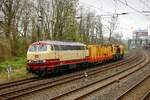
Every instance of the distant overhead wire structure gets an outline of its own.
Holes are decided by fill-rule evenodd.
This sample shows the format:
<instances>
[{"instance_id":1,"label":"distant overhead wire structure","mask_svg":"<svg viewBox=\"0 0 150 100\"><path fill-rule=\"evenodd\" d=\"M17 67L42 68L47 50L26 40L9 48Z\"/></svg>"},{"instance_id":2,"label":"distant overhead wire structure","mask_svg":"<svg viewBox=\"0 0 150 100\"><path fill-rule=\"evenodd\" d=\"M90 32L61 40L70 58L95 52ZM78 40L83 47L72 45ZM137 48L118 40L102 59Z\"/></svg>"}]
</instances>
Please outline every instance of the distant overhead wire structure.
<instances>
[{"instance_id":1,"label":"distant overhead wire structure","mask_svg":"<svg viewBox=\"0 0 150 100\"><path fill-rule=\"evenodd\" d=\"M80 0L80 3L88 5L90 7L95 8L99 10L101 10L101 8L99 7L97 7L88 3L82 2Z\"/></svg>"},{"instance_id":2,"label":"distant overhead wire structure","mask_svg":"<svg viewBox=\"0 0 150 100\"><path fill-rule=\"evenodd\" d=\"M146 0L142 1L144 0L139 0L147 9L148 7L148 10L144 10L142 11L145 15L149 17L150 15L150 8L149 1L144 1Z\"/></svg>"},{"instance_id":3,"label":"distant overhead wire structure","mask_svg":"<svg viewBox=\"0 0 150 100\"><path fill-rule=\"evenodd\" d=\"M139 0L143 5L150 9L150 4L149 6L148 1L146 2L142 1L144 0Z\"/></svg>"},{"instance_id":4,"label":"distant overhead wire structure","mask_svg":"<svg viewBox=\"0 0 150 100\"><path fill-rule=\"evenodd\" d=\"M115 5L115 12L110 12L112 13L108 12L110 13L106 12L109 14L103 14L96 16L92 16L95 17L99 17L99 16L103 17L101 16L106 17L111 17L111 19L110 26L105 25L103 24L104 27L108 29L109 29L110 32L109 41L111 41L111 36L113 32L115 29L115 27L118 27L116 26L117 20L119 15L124 15L129 14L125 12L121 13L117 13L116 11L117 7L117 0L113 0L115 1L114 7ZM80 3L86 4L91 7L93 7L97 9L100 9L101 11L101 8L93 6L93 5L86 3L82 2ZM81 17L76 17L79 18Z\"/></svg>"},{"instance_id":5,"label":"distant overhead wire structure","mask_svg":"<svg viewBox=\"0 0 150 100\"><path fill-rule=\"evenodd\" d=\"M149 18L141 11L128 4L128 2L126 0L125 2L121 0L116 0L118 1L122 4L123 4L136 12L144 16L149 20L150 20L150 18Z\"/></svg>"},{"instance_id":6,"label":"distant overhead wire structure","mask_svg":"<svg viewBox=\"0 0 150 100\"><path fill-rule=\"evenodd\" d=\"M114 15L115 14L112 12L104 12L108 14L102 14L98 16L110 16L110 17ZM95 8L99 10L101 10L101 8L100 7L96 7L93 5L83 2L80 1L80 2L89 6L90 7ZM116 13L115 15L124 15L128 13L126 12L122 12L124 13Z\"/></svg>"}]
</instances>

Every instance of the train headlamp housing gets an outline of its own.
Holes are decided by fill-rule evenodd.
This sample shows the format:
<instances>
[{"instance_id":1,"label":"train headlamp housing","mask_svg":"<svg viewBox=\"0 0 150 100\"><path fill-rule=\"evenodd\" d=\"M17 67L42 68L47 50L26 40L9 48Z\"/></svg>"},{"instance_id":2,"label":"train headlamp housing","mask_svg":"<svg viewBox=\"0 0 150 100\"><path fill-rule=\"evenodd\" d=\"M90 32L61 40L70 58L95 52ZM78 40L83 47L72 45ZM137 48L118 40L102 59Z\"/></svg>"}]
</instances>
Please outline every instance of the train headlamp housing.
<instances>
[{"instance_id":1,"label":"train headlamp housing","mask_svg":"<svg viewBox=\"0 0 150 100\"><path fill-rule=\"evenodd\" d=\"M43 60L43 63L46 63L46 60Z\"/></svg>"},{"instance_id":2,"label":"train headlamp housing","mask_svg":"<svg viewBox=\"0 0 150 100\"><path fill-rule=\"evenodd\" d=\"M29 60L26 62L30 63L33 61Z\"/></svg>"}]
</instances>

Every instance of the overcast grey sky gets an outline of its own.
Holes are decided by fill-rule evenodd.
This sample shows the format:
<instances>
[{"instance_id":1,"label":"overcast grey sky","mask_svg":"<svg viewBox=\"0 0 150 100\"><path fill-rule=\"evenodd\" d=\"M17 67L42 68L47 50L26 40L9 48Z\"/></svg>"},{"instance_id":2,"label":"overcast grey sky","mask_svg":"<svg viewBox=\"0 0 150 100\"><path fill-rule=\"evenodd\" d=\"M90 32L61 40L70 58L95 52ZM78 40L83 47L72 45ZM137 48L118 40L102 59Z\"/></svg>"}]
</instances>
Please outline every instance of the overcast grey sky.
<instances>
[{"instance_id":1,"label":"overcast grey sky","mask_svg":"<svg viewBox=\"0 0 150 100\"><path fill-rule=\"evenodd\" d=\"M118 29L117 27L116 31L122 32L125 38L130 38L132 35L133 30L138 29L145 29L150 26L150 17L149 15L149 19L141 13L141 14L127 6L130 6L137 10L142 12L143 11L150 11L150 0L115 0L117 1L115 4L114 0L80 0L80 4L85 6L85 8L89 8L95 10L97 14L105 14L110 13L115 11L115 5L117 2L116 8L116 12L119 13L126 12L129 14L125 15L120 15L118 19ZM122 2L124 3L121 3ZM150 13L149 14L150 16Z\"/></svg>"}]
</instances>

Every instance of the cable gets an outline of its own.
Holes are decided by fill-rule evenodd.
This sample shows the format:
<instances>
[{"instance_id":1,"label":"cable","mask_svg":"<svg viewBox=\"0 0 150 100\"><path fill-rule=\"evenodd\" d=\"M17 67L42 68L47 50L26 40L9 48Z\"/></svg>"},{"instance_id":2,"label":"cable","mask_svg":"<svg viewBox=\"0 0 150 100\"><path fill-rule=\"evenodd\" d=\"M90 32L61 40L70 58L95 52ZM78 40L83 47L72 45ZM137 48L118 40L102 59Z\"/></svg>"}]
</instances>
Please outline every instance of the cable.
<instances>
[{"instance_id":1,"label":"cable","mask_svg":"<svg viewBox=\"0 0 150 100\"><path fill-rule=\"evenodd\" d=\"M127 2L126 3L120 0L118 0L121 3L128 7L131 9L137 12L138 13L146 17L148 20L150 20L145 14L143 14L144 13L136 9L128 4L127 4ZM126 4L127 4L127 5Z\"/></svg>"},{"instance_id":2,"label":"cable","mask_svg":"<svg viewBox=\"0 0 150 100\"><path fill-rule=\"evenodd\" d=\"M135 11L139 13L142 14L142 12L136 9L128 4L127 4L127 2L126 3L120 0L118 0L121 3L129 7L130 8ZM127 5L126 4L127 4Z\"/></svg>"},{"instance_id":3,"label":"cable","mask_svg":"<svg viewBox=\"0 0 150 100\"><path fill-rule=\"evenodd\" d=\"M145 5L143 6L147 6L150 10L150 6L142 0L138 0L143 4Z\"/></svg>"},{"instance_id":4,"label":"cable","mask_svg":"<svg viewBox=\"0 0 150 100\"><path fill-rule=\"evenodd\" d=\"M80 1L80 3L82 3L88 5L90 7L97 8L95 9L101 10L101 8L93 6L93 5Z\"/></svg>"}]
</instances>

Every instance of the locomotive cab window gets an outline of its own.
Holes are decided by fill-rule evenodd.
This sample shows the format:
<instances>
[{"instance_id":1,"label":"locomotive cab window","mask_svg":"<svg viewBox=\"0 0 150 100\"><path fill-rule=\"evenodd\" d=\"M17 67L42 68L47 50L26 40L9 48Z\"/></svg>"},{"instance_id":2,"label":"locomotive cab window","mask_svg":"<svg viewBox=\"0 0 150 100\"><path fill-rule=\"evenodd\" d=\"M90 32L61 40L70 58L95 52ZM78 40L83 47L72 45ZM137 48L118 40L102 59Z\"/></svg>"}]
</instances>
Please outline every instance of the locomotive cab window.
<instances>
[{"instance_id":1,"label":"locomotive cab window","mask_svg":"<svg viewBox=\"0 0 150 100\"><path fill-rule=\"evenodd\" d=\"M39 45L38 47L38 51L47 51L47 45Z\"/></svg>"},{"instance_id":2,"label":"locomotive cab window","mask_svg":"<svg viewBox=\"0 0 150 100\"><path fill-rule=\"evenodd\" d=\"M30 52L34 52L38 51L39 52L43 51L47 51L47 45L32 45L29 49L28 51Z\"/></svg>"},{"instance_id":3,"label":"locomotive cab window","mask_svg":"<svg viewBox=\"0 0 150 100\"><path fill-rule=\"evenodd\" d=\"M28 51L30 52L34 52L37 51L37 45L32 45L29 49Z\"/></svg>"}]
</instances>

